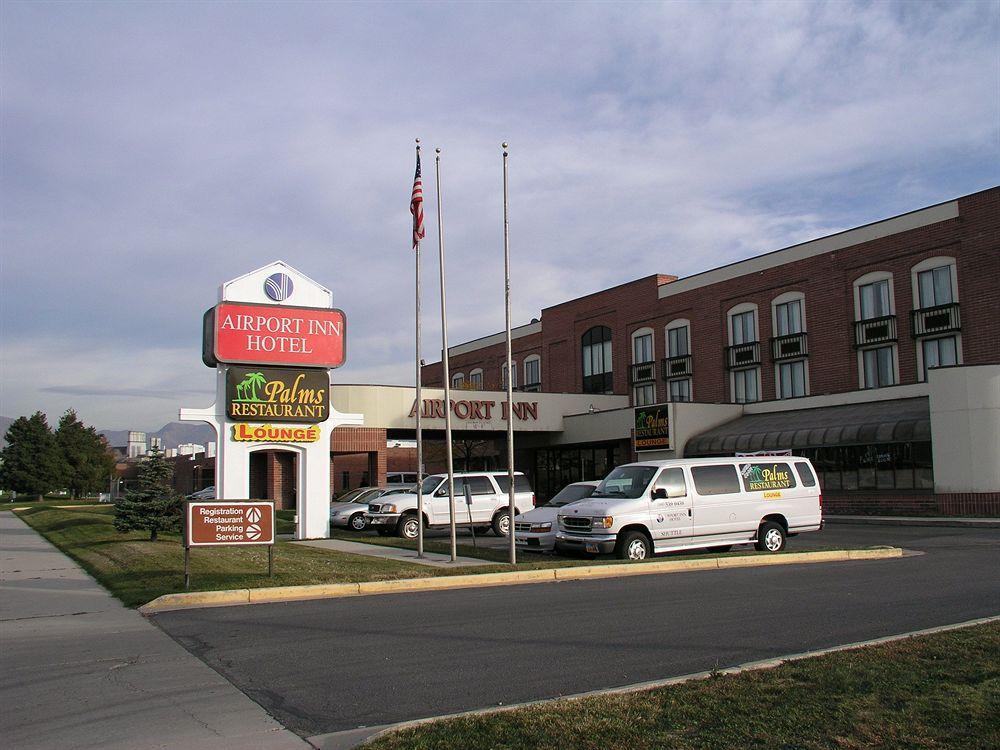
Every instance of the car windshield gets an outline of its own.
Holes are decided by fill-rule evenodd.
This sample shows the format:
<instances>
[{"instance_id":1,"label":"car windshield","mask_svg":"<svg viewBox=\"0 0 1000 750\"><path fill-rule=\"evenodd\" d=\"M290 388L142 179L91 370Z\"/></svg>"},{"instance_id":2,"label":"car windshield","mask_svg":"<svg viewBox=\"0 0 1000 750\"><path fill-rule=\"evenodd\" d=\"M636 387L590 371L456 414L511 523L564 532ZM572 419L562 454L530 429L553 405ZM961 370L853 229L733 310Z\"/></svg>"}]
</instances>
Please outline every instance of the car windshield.
<instances>
[{"instance_id":1,"label":"car windshield","mask_svg":"<svg viewBox=\"0 0 1000 750\"><path fill-rule=\"evenodd\" d=\"M335 502L356 502L359 497L365 492L361 489L356 489L348 492L338 498L335 499Z\"/></svg>"},{"instance_id":2,"label":"car windshield","mask_svg":"<svg viewBox=\"0 0 1000 750\"><path fill-rule=\"evenodd\" d=\"M560 507L589 497L595 492L595 487L591 485L572 484L565 487L552 498L546 505L549 507Z\"/></svg>"},{"instance_id":3,"label":"car windshield","mask_svg":"<svg viewBox=\"0 0 1000 750\"><path fill-rule=\"evenodd\" d=\"M636 498L640 496L648 485L656 472L656 468L647 466L624 466L615 469L600 483L591 497L617 497Z\"/></svg>"},{"instance_id":4,"label":"car windshield","mask_svg":"<svg viewBox=\"0 0 1000 750\"><path fill-rule=\"evenodd\" d=\"M431 475L424 480L421 486L421 493L425 495L432 494L438 487L445 477L442 475Z\"/></svg>"}]
</instances>

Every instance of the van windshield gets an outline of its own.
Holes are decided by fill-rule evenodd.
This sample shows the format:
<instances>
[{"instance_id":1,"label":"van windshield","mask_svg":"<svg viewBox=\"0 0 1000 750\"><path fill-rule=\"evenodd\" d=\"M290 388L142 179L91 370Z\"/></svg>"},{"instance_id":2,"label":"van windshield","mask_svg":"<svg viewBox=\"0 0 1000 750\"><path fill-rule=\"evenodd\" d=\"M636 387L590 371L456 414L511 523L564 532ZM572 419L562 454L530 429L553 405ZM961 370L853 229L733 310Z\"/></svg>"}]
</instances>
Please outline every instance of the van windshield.
<instances>
[{"instance_id":1,"label":"van windshield","mask_svg":"<svg viewBox=\"0 0 1000 750\"><path fill-rule=\"evenodd\" d=\"M636 498L643 494L657 470L656 467L640 466L626 466L614 469L600 484L593 493L592 498L607 497L617 497Z\"/></svg>"}]
</instances>

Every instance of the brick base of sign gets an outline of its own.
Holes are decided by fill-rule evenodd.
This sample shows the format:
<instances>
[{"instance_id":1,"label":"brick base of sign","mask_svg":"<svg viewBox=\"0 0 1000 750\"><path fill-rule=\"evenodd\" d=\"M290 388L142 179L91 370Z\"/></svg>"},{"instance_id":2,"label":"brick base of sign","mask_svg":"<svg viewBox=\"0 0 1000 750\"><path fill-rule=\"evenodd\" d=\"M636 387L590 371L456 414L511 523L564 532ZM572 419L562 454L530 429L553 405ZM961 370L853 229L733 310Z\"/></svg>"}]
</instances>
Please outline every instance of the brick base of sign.
<instances>
[{"instance_id":1,"label":"brick base of sign","mask_svg":"<svg viewBox=\"0 0 1000 750\"><path fill-rule=\"evenodd\" d=\"M865 515L880 516L977 517L1000 518L1000 492L988 493L928 493L924 494L858 493L823 493L823 513L830 515Z\"/></svg>"}]
</instances>

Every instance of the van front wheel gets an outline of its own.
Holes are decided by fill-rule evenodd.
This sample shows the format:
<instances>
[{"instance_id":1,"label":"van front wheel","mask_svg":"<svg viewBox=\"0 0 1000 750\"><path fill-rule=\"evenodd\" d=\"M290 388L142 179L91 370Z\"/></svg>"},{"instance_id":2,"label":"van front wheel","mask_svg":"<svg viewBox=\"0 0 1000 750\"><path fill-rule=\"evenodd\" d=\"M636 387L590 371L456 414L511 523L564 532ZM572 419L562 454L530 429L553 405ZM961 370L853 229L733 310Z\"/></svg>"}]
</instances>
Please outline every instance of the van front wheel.
<instances>
[{"instance_id":1,"label":"van front wheel","mask_svg":"<svg viewBox=\"0 0 1000 750\"><path fill-rule=\"evenodd\" d=\"M786 533L783 527L779 524L773 521L769 521L762 524L758 531L757 540L755 545L757 550L766 552L775 553L782 551L785 547L786 541Z\"/></svg>"},{"instance_id":2,"label":"van front wheel","mask_svg":"<svg viewBox=\"0 0 1000 750\"><path fill-rule=\"evenodd\" d=\"M648 538L642 533L638 531L629 531L620 538L616 550L617 558L635 561L640 561L644 560L650 556L652 552L651 545Z\"/></svg>"}]
</instances>

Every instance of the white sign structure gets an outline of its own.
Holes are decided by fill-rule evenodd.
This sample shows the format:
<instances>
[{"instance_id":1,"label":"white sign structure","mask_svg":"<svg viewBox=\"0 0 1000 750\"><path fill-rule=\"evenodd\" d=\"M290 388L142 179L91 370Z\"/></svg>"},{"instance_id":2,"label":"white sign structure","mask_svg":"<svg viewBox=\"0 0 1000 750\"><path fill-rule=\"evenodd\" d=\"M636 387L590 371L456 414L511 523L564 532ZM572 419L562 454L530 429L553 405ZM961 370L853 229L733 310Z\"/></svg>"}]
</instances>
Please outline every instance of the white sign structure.
<instances>
[{"instance_id":1,"label":"white sign structure","mask_svg":"<svg viewBox=\"0 0 1000 750\"><path fill-rule=\"evenodd\" d=\"M269 450L289 451L297 456L297 516L296 539L329 537L329 506L331 497L330 466L331 433L337 426L362 426L363 414L343 414L331 408L329 419L317 424L303 424L301 428L320 431L317 440L306 442L257 442L235 439L234 422L228 418L226 406L227 364L220 362L216 367L216 402L208 408L182 408L179 413L180 421L205 421L215 429L217 437L215 481L217 499L250 499L250 457L255 452ZM219 291L219 302L233 302L326 309L333 307L332 292L280 260L222 284Z\"/></svg>"}]
</instances>

